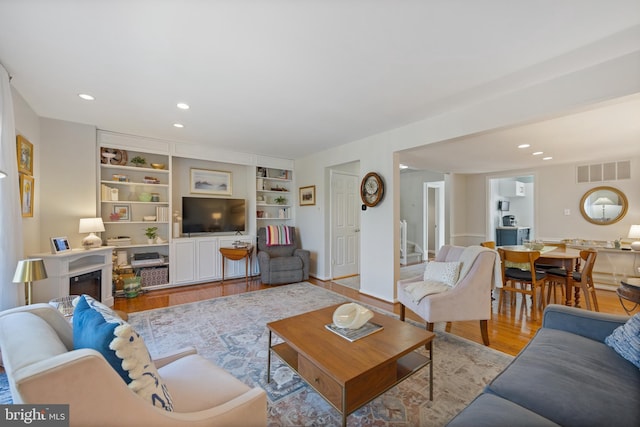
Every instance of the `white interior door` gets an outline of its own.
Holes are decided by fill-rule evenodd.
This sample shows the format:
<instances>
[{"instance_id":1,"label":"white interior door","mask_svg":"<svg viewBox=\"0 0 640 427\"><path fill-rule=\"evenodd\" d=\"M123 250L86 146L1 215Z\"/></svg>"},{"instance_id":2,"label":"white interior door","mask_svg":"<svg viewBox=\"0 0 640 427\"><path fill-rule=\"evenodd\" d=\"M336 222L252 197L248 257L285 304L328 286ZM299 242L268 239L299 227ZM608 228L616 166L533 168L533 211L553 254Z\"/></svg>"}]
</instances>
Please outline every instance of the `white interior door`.
<instances>
[{"instance_id":1,"label":"white interior door","mask_svg":"<svg viewBox=\"0 0 640 427\"><path fill-rule=\"evenodd\" d=\"M358 199L359 195L358 176L338 171L331 171L331 235L332 279L360 274L359 273L360 231L360 216Z\"/></svg>"}]
</instances>

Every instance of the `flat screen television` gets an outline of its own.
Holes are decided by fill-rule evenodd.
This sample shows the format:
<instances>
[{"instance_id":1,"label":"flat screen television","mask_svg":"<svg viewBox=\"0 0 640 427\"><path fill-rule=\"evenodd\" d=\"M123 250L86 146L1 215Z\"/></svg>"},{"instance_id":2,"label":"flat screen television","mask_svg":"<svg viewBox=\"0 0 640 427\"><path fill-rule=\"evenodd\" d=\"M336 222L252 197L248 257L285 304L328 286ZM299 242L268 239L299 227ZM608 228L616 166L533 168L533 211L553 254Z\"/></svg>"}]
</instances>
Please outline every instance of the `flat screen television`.
<instances>
[{"instance_id":1,"label":"flat screen television","mask_svg":"<svg viewBox=\"0 0 640 427\"><path fill-rule=\"evenodd\" d=\"M182 197L182 234L207 233L238 232L245 232L246 224L246 199L212 198L188 197Z\"/></svg>"}]
</instances>

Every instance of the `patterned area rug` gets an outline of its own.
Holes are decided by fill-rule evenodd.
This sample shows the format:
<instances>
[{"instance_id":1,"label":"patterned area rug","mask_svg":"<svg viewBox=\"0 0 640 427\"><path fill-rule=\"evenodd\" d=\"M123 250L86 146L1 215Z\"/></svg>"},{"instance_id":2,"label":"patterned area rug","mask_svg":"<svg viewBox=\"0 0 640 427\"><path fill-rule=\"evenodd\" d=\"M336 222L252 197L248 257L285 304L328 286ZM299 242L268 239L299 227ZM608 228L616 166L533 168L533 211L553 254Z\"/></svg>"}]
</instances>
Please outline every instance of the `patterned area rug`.
<instances>
[{"instance_id":1,"label":"patterned area rug","mask_svg":"<svg viewBox=\"0 0 640 427\"><path fill-rule=\"evenodd\" d=\"M420 263L401 267L400 272L400 279L404 279L417 276L423 274L425 267L425 263ZM354 276L346 277L341 279L333 280L335 283L355 289L360 289L360 278L359 274Z\"/></svg>"},{"instance_id":2,"label":"patterned area rug","mask_svg":"<svg viewBox=\"0 0 640 427\"><path fill-rule=\"evenodd\" d=\"M340 414L276 357L272 357L272 382L266 384L266 369L268 333L265 326L268 322L331 305L350 301L343 296L305 282L272 288L234 296L217 298L195 303L131 314L128 321L143 335L152 355L159 355L178 348L191 345L197 348L199 353L225 369L250 386L259 386L267 392L269 403L269 426L339 426L341 422ZM348 417L348 426L442 426L476 396L488 381L493 378L512 360L510 356L438 330L434 349L434 402L428 400L428 367L411 377Z\"/></svg>"},{"instance_id":3,"label":"patterned area rug","mask_svg":"<svg viewBox=\"0 0 640 427\"><path fill-rule=\"evenodd\" d=\"M268 426L339 426L341 422L340 414L276 357L272 357L272 382L266 383L266 371L268 334L265 325L269 322L334 304L349 302L344 296L305 282L171 307L130 314L129 321L144 338L153 357L187 346L196 347L199 353L249 385L262 387L268 394ZM348 426L442 426L465 406L512 360L511 356L438 330L434 345L434 401L428 401L428 367L422 370L349 416L347 420ZM12 402L4 373L0 377L0 403Z\"/></svg>"}]
</instances>

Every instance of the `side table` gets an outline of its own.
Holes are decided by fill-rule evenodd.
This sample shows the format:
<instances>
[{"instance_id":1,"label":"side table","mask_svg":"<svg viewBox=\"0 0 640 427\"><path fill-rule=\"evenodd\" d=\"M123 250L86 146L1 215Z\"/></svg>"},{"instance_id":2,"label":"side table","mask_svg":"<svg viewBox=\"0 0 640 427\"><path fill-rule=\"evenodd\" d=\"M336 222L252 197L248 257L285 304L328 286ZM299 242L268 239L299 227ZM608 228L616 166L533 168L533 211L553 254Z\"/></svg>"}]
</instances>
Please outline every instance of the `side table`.
<instances>
[{"instance_id":1,"label":"side table","mask_svg":"<svg viewBox=\"0 0 640 427\"><path fill-rule=\"evenodd\" d=\"M620 300L622 306L626 313L630 315L638 306L640 303L640 278L629 278L621 281L621 285L616 291ZM634 303L633 307L629 309L625 306L624 300Z\"/></svg>"},{"instance_id":2,"label":"side table","mask_svg":"<svg viewBox=\"0 0 640 427\"><path fill-rule=\"evenodd\" d=\"M249 266L251 262L253 251L253 245L248 245L246 246L222 247L221 246L219 250L222 256L222 278L221 283L224 283L225 269L225 258L236 261L240 260L245 259L245 276L246 284L248 285L249 270Z\"/></svg>"}]
</instances>

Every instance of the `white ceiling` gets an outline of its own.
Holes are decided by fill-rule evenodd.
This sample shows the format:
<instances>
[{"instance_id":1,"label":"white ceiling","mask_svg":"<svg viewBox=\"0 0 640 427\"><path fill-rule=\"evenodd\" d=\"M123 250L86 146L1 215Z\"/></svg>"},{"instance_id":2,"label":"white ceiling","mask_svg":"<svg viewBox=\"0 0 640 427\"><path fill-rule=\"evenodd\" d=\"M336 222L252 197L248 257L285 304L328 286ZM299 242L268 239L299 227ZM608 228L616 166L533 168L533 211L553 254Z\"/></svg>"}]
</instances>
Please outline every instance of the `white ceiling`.
<instances>
[{"instance_id":1,"label":"white ceiling","mask_svg":"<svg viewBox=\"0 0 640 427\"><path fill-rule=\"evenodd\" d=\"M219 148L295 159L454 109L487 96L486 89L505 90L545 77L525 72L546 62L635 29L640 25L640 2L636 0L549 0L527 1L499 0L405 0L348 0L176 1L0 0L0 61L13 77L12 84L39 116L95 125L101 129L170 140L211 144ZM517 168L522 153L512 148L515 141L526 140L554 156L554 162L582 151L594 154L588 143L601 149L603 141L638 144L638 121L633 124L619 103L599 110L613 126L596 125L602 117L592 112L428 147L442 155L451 153L460 167L477 169L481 153L501 162L493 167L488 158L482 161L483 168ZM460 149L467 153L479 148L469 162L460 161ZM88 103L76 97L81 92L93 94L97 100ZM413 158L425 158L420 168L432 167L428 155L411 154ZM188 112L176 109L177 101L192 105ZM638 99L629 103L634 114L638 114ZM182 130L172 127L175 121L186 125ZM625 53L619 50L606 53L613 56ZM447 171L454 171L455 165L447 165Z\"/></svg>"}]
</instances>

